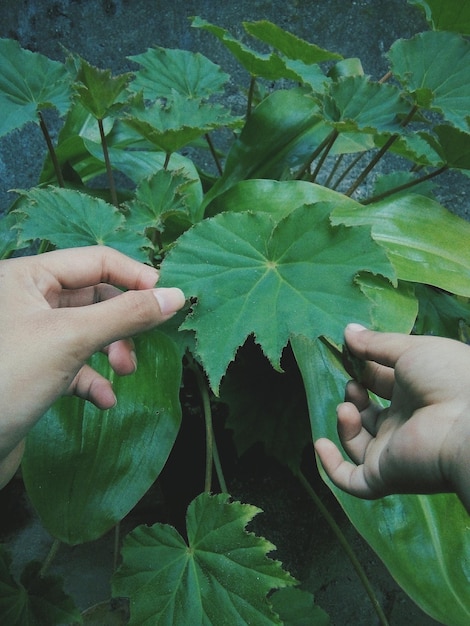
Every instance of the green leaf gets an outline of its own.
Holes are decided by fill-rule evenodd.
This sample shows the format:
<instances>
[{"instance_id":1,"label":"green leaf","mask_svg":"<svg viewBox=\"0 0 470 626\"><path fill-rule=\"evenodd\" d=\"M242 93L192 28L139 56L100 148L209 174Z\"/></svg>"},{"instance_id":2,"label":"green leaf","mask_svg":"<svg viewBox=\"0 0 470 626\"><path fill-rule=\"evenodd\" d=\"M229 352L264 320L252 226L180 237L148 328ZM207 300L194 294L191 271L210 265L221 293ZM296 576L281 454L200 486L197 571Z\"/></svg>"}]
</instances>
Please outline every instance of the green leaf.
<instances>
[{"instance_id":1,"label":"green leaf","mask_svg":"<svg viewBox=\"0 0 470 626\"><path fill-rule=\"evenodd\" d=\"M147 244L144 237L125 229L125 218L116 208L102 200L77 191L50 187L46 189L35 188L28 192L23 192L28 201L18 211L26 217L20 224L20 243L27 243L39 239L46 240L60 248L64 248L93 245L105 245L115 248L128 255L139 260L145 260L146 256L142 249Z\"/></svg>"},{"instance_id":2,"label":"green leaf","mask_svg":"<svg viewBox=\"0 0 470 626\"><path fill-rule=\"evenodd\" d=\"M427 20L434 30L453 31L463 34L470 35L470 6L468 2L462 2L462 0L408 0L409 3L417 6L423 10Z\"/></svg>"},{"instance_id":3,"label":"green leaf","mask_svg":"<svg viewBox=\"0 0 470 626\"><path fill-rule=\"evenodd\" d=\"M37 112L48 107L55 107L62 116L68 109L70 102L70 76L63 64L49 59L41 54L32 52L21 48L16 40L0 39L0 66L2 70L0 76L0 109L2 113L0 121L0 137L17 128L21 127L28 122L38 122Z\"/></svg>"},{"instance_id":4,"label":"green leaf","mask_svg":"<svg viewBox=\"0 0 470 626\"><path fill-rule=\"evenodd\" d=\"M416 293L419 300L419 315L414 330L417 334L430 334L440 336L449 337L454 339L468 342L468 338L462 335L466 332L466 328L470 325L470 306L468 302L425 285L416 285Z\"/></svg>"},{"instance_id":5,"label":"green leaf","mask_svg":"<svg viewBox=\"0 0 470 626\"><path fill-rule=\"evenodd\" d=\"M451 213L431 199L416 195L400 196L367 206L354 209L344 206L339 207L332 212L332 220L334 224L359 225L371 225L373 238L384 247L397 273L399 279L407 281L428 284L462 296L470 296L470 249L467 243L470 239L470 223Z\"/></svg>"},{"instance_id":6,"label":"green leaf","mask_svg":"<svg viewBox=\"0 0 470 626\"><path fill-rule=\"evenodd\" d=\"M275 591L270 597L271 602L275 611L279 614L284 626L329 626L331 623L329 616L317 605L315 605L314 598L310 593L297 588L290 587Z\"/></svg>"},{"instance_id":7,"label":"green leaf","mask_svg":"<svg viewBox=\"0 0 470 626\"><path fill-rule=\"evenodd\" d=\"M351 307L355 308L356 318L370 325L370 302L355 282L358 272L369 271L393 279L394 275L385 253L372 240L368 229L332 228L329 221L330 205L318 205L295 209L277 224L269 214L247 212L238 214L224 213L198 224L180 238L163 263L162 272L166 284L177 284L186 294L198 298L194 313L187 318L183 328L196 330L198 353L204 364L213 388L217 391L220 380L238 348L252 333L274 367L279 370L281 353L291 334L305 334L310 337L326 335L340 342L345 324L350 320Z\"/></svg>"},{"instance_id":8,"label":"green leaf","mask_svg":"<svg viewBox=\"0 0 470 626\"><path fill-rule=\"evenodd\" d=\"M195 53L184 50L167 49L160 47L149 48L145 53L128 57L131 60L141 65L141 69L137 72L135 78L130 87L134 92L142 91L146 100L154 100L160 98L172 98L175 91L188 98L203 99L215 94L223 92L223 88L230 78L228 74L222 72L221 68L200 53Z\"/></svg>"},{"instance_id":9,"label":"green leaf","mask_svg":"<svg viewBox=\"0 0 470 626\"><path fill-rule=\"evenodd\" d=\"M311 442L308 414L302 382L290 349L286 348L281 361L283 373L275 372L258 347L249 341L238 351L235 361L229 367L220 389L220 399L229 406L229 416L225 424L234 434L234 442L239 456L256 443L261 441L267 454L291 469L295 474L300 468L305 447ZM284 436L287 431L289 436Z\"/></svg>"},{"instance_id":10,"label":"green leaf","mask_svg":"<svg viewBox=\"0 0 470 626\"><path fill-rule=\"evenodd\" d=\"M189 99L174 92L172 98L164 105L158 101L146 108L134 107L125 118L125 122L133 128L149 141L168 154L175 152L198 138L216 128L238 124L237 118L232 117L229 111L220 105L210 104L194 99Z\"/></svg>"},{"instance_id":11,"label":"green leaf","mask_svg":"<svg viewBox=\"0 0 470 626\"><path fill-rule=\"evenodd\" d=\"M415 173L407 171L397 171L386 174L379 175L374 182L373 191L373 196L377 196L416 180L418 177ZM411 193L434 198L433 192L435 185L433 179L416 184L411 188L401 192L408 195Z\"/></svg>"},{"instance_id":12,"label":"green leaf","mask_svg":"<svg viewBox=\"0 0 470 626\"><path fill-rule=\"evenodd\" d=\"M308 65L315 64L325 61L338 60L342 59L341 55L321 48L314 44L307 42L293 34L284 30L275 24L267 20L263 20L255 22L243 22L243 26L248 33L253 36L277 49L284 55L290 59L299 60Z\"/></svg>"},{"instance_id":13,"label":"green leaf","mask_svg":"<svg viewBox=\"0 0 470 626\"><path fill-rule=\"evenodd\" d=\"M113 77L110 70L103 70L93 66L83 59L80 58L80 64L77 79L78 82L74 84L74 90L78 94L80 102L84 108L92 114L94 118L101 120L117 110L121 109L125 103L129 98L127 94L124 100L119 101L118 99L127 87L132 77L131 73L123 74Z\"/></svg>"},{"instance_id":14,"label":"green leaf","mask_svg":"<svg viewBox=\"0 0 470 626\"><path fill-rule=\"evenodd\" d=\"M10 214L4 215L0 217L0 259L8 258L19 246L17 239L17 231L15 228L18 216L11 213Z\"/></svg>"},{"instance_id":15,"label":"green leaf","mask_svg":"<svg viewBox=\"0 0 470 626\"><path fill-rule=\"evenodd\" d=\"M122 551L123 563L113 578L113 595L130 597L131 603L131 615L130 626L135 626L197 624L203 626L222 623L237 626L248 624L265 625L282 624L272 610L266 596L271 590L295 584L294 579L281 569L280 563L265 556L275 547L267 541L245 531L245 527L260 510L253 506L230 501L227 494L212 495L202 493L189 505L186 518L188 543L171 526L156 524L151 527L139 526L126 537Z\"/></svg>"},{"instance_id":16,"label":"green leaf","mask_svg":"<svg viewBox=\"0 0 470 626\"><path fill-rule=\"evenodd\" d=\"M438 142L430 134L422 134L422 136L430 145L441 158L443 162L450 168L455 169L470 170L470 134L448 125L437 125L432 129L437 136Z\"/></svg>"},{"instance_id":17,"label":"green leaf","mask_svg":"<svg viewBox=\"0 0 470 626\"><path fill-rule=\"evenodd\" d=\"M103 355L97 354L91 359L91 365L106 377L111 379L119 402L111 410L101 411L90 403L74 398L66 397L58 401L37 424L28 437L23 466L23 474L28 494L38 512L43 524L50 534L69 544L73 545L98 538L124 517L145 493L158 476L171 450L178 432L181 418L179 391L181 375L181 361L179 353L172 341L159 331L138 336L135 341L140 366L135 374L120 378L113 373Z\"/></svg>"},{"instance_id":18,"label":"green leaf","mask_svg":"<svg viewBox=\"0 0 470 626\"><path fill-rule=\"evenodd\" d=\"M354 75L343 77L329 85L327 92L324 98L323 111L326 119L339 131L361 130L367 132L398 132L400 128L400 116L409 112L410 106L404 100L399 89L391 85L370 81L367 76Z\"/></svg>"},{"instance_id":19,"label":"green leaf","mask_svg":"<svg viewBox=\"0 0 470 626\"><path fill-rule=\"evenodd\" d=\"M356 528L382 560L400 586L423 610L439 622L459 626L466 626L470 619L470 597L468 591L469 578L468 567L470 560L470 534L468 530L468 514L454 494L427 496L390 496L374 501L366 501L346 494L333 486L321 470L325 480ZM344 387L348 379L338 360L322 341L296 336L292 341L295 356L303 376L309 406L312 429L314 439L325 436L339 444L336 422L336 405L343 399Z\"/></svg>"},{"instance_id":20,"label":"green leaf","mask_svg":"<svg viewBox=\"0 0 470 626\"><path fill-rule=\"evenodd\" d=\"M409 40L398 40L392 46L388 54L393 74L414 97L419 106L442 113L446 120L464 132L469 130L469 115L468 103L470 99L470 43L458 35L453 33L428 31L417 35Z\"/></svg>"},{"instance_id":21,"label":"green leaf","mask_svg":"<svg viewBox=\"0 0 470 626\"><path fill-rule=\"evenodd\" d=\"M10 572L11 557L2 545L0 548L0 623L10 626L43 625L53 626L72 623L82 623L80 612L75 607L72 599L63 592L62 581L59 577L49 575L43 576L39 575L40 564L36 562L29 563L22 574L20 583L16 582Z\"/></svg>"}]
</instances>

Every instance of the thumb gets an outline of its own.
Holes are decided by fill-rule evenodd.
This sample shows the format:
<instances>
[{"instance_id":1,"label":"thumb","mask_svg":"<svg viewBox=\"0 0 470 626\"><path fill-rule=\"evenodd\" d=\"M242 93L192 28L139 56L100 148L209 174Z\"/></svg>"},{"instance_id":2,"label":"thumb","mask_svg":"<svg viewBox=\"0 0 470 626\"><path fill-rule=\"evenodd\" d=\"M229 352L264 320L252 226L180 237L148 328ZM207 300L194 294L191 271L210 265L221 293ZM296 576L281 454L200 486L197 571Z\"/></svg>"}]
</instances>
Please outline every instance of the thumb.
<instances>
[{"instance_id":1,"label":"thumb","mask_svg":"<svg viewBox=\"0 0 470 626\"><path fill-rule=\"evenodd\" d=\"M409 335L398 333L384 333L369 330L358 324L349 324L345 330L345 339L348 347L353 354L363 360L372 361L385 366L394 367L399 357L413 344L413 338Z\"/></svg>"},{"instance_id":2,"label":"thumb","mask_svg":"<svg viewBox=\"0 0 470 626\"><path fill-rule=\"evenodd\" d=\"M85 359L98 350L111 343L120 339L128 337L152 328L171 318L185 304L185 296L179 288L159 288L146 290L128 291L107 300L92 305L70 309L55 309L72 316L76 319L70 321L73 326L72 330L79 330L76 337L81 343L80 353L83 349Z\"/></svg>"}]
</instances>

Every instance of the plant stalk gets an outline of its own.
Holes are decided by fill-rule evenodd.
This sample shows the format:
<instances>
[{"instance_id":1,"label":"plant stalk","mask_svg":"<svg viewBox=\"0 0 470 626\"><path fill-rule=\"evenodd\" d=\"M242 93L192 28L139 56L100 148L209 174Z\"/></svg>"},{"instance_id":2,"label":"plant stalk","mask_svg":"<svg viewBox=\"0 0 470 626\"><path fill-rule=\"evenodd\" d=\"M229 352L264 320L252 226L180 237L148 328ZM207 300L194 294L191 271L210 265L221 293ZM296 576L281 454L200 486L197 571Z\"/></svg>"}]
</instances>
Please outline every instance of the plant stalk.
<instances>
[{"instance_id":1,"label":"plant stalk","mask_svg":"<svg viewBox=\"0 0 470 626\"><path fill-rule=\"evenodd\" d=\"M296 474L298 478L330 527L352 564L370 599L379 619L381 626L389 626L389 623L367 577L365 572L343 533L340 528L311 485L300 469Z\"/></svg>"},{"instance_id":2,"label":"plant stalk","mask_svg":"<svg viewBox=\"0 0 470 626\"><path fill-rule=\"evenodd\" d=\"M59 539L54 539L54 540L44 562L41 567L39 571L39 577L42 578L45 576L48 570L60 547L61 543Z\"/></svg>"},{"instance_id":3,"label":"plant stalk","mask_svg":"<svg viewBox=\"0 0 470 626\"><path fill-rule=\"evenodd\" d=\"M205 423L206 437L206 456L205 479L204 491L210 493L212 489L212 471L214 454L212 420L212 412L209 394L206 382L203 375L200 367L191 356L190 361L191 368L195 375L198 388L202 400Z\"/></svg>"},{"instance_id":4,"label":"plant stalk","mask_svg":"<svg viewBox=\"0 0 470 626\"><path fill-rule=\"evenodd\" d=\"M386 191L382 193L362 201L362 205L367 205L381 200L389 196L399 192L413 187L421 183L431 179L439 175L448 170L448 166L445 165L440 168L432 172L421 177L408 182L394 188Z\"/></svg>"},{"instance_id":5,"label":"plant stalk","mask_svg":"<svg viewBox=\"0 0 470 626\"><path fill-rule=\"evenodd\" d=\"M322 152L329 144L332 135L338 131L334 130L317 146L317 147L310 156L306 162L302 167L297 174L295 178L297 180L301 180L310 167L313 162Z\"/></svg>"},{"instance_id":6,"label":"plant stalk","mask_svg":"<svg viewBox=\"0 0 470 626\"><path fill-rule=\"evenodd\" d=\"M248 92L247 105L246 118L248 119L250 117L252 110L253 99L255 86L256 84L256 78L255 76L251 76L249 88Z\"/></svg>"},{"instance_id":7,"label":"plant stalk","mask_svg":"<svg viewBox=\"0 0 470 626\"><path fill-rule=\"evenodd\" d=\"M48 150L54 169L59 186L59 187L64 188L65 186L63 176L56 152L54 147L46 124L41 111L39 111L38 115L40 127L46 142Z\"/></svg>"},{"instance_id":8,"label":"plant stalk","mask_svg":"<svg viewBox=\"0 0 470 626\"><path fill-rule=\"evenodd\" d=\"M117 207L119 206L113 173L110 161L108 147L103 125L103 119L97 119L98 123L102 147L105 163L109 187L111 196L112 204Z\"/></svg>"},{"instance_id":9,"label":"plant stalk","mask_svg":"<svg viewBox=\"0 0 470 626\"><path fill-rule=\"evenodd\" d=\"M210 151L215 163L216 167L220 176L221 175L223 174L223 170L219 159L209 133L206 133L205 136L206 141L208 144Z\"/></svg>"},{"instance_id":10,"label":"plant stalk","mask_svg":"<svg viewBox=\"0 0 470 626\"><path fill-rule=\"evenodd\" d=\"M324 163L334 144L339 134L335 128L329 136L329 140L323 151L320 158L310 179L312 183L314 183Z\"/></svg>"}]
</instances>

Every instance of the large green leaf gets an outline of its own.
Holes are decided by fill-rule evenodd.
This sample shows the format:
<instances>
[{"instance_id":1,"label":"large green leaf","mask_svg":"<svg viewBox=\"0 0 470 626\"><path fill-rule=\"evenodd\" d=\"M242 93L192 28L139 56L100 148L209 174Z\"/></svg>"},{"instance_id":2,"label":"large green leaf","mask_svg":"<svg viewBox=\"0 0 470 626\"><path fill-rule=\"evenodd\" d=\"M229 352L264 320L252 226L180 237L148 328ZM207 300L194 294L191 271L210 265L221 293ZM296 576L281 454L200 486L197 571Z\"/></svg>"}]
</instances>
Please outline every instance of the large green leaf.
<instances>
[{"instance_id":1,"label":"large green leaf","mask_svg":"<svg viewBox=\"0 0 470 626\"><path fill-rule=\"evenodd\" d=\"M414 97L419 106L440 112L450 123L464 131L469 131L470 71L470 42L455 33L429 31L417 35L409 40L398 40L392 46L388 54L393 74Z\"/></svg>"},{"instance_id":2,"label":"large green leaf","mask_svg":"<svg viewBox=\"0 0 470 626\"><path fill-rule=\"evenodd\" d=\"M75 607L72 599L63 592L61 579L57 576L45 575L40 575L39 571L41 566L38 562L29 563L21 575L21 581L17 582L10 573L11 556L0 545L0 622L6 626L30 626L39 625L57 626L67 623L81 623L80 612Z\"/></svg>"},{"instance_id":3,"label":"large green leaf","mask_svg":"<svg viewBox=\"0 0 470 626\"><path fill-rule=\"evenodd\" d=\"M466 35L470 34L470 3L460 0L408 0L408 2L421 8L424 12L427 20L435 30L454 31Z\"/></svg>"},{"instance_id":4,"label":"large green leaf","mask_svg":"<svg viewBox=\"0 0 470 626\"><path fill-rule=\"evenodd\" d=\"M470 223L449 212L436 202L426 197L415 195L409 195L391 198L366 207L352 208L343 205L334 210L332 214L333 223L352 225L371 225L373 238L384 247L400 279L432 285L459 295L470 296L470 248L467 243L470 239Z\"/></svg>"},{"instance_id":5,"label":"large green leaf","mask_svg":"<svg viewBox=\"0 0 470 626\"><path fill-rule=\"evenodd\" d=\"M141 65L141 69L137 72L135 78L130 87L134 91L143 91L144 99L153 100L160 98L171 98L176 90L180 95L190 98L203 99L215 94L223 92L224 85L229 79L229 75L223 72L220 67L201 54L182 50L172 50L159 47L149 48L145 53L128 57L131 60Z\"/></svg>"},{"instance_id":6,"label":"large green leaf","mask_svg":"<svg viewBox=\"0 0 470 626\"><path fill-rule=\"evenodd\" d=\"M176 345L161 332L155 331L136 338L136 349L139 360L139 369L131 376L119 378L110 369L102 354L93 356L92 366L112 380L119 403L111 410L101 411L85 401L70 397L59 400L37 424L28 437L23 466L23 475L28 493L45 527L54 537L73 545L98 538L124 517L157 478L170 452L178 432L181 418L179 395L181 372L181 360Z\"/></svg>"},{"instance_id":7,"label":"large green leaf","mask_svg":"<svg viewBox=\"0 0 470 626\"><path fill-rule=\"evenodd\" d=\"M198 298L193 314L187 318L183 328L196 330L198 353L204 364L213 388L217 390L221 378L239 346L252 333L275 368L279 368L281 353L291 334L304 333L311 338L324 334L340 342L345 324L354 308L356 319L371 324L371 303L355 281L358 272L372 272L393 279L394 273L383 250L371 240L369 228L332 228L329 221L330 204L299 207L277 223L269 214L248 212L239 214L223 213L198 224L180 238L163 263L162 274L166 283L179 285L187 295Z\"/></svg>"},{"instance_id":8,"label":"large green leaf","mask_svg":"<svg viewBox=\"0 0 470 626\"><path fill-rule=\"evenodd\" d=\"M470 134L462 131L450 125L437 125L432 129L437 137L437 142L435 137L426 133L422 133L422 137L429 143L436 153L440 155L442 162L450 168L455 169L470 170Z\"/></svg>"},{"instance_id":9,"label":"large green leaf","mask_svg":"<svg viewBox=\"0 0 470 626\"><path fill-rule=\"evenodd\" d=\"M5 39L0 39L0 109L2 113L0 121L0 136L4 135L28 122L38 122L37 112L48 107L55 107L61 115L66 112L70 103L70 76L63 64L49 59L41 54L32 52L21 48L17 41Z\"/></svg>"},{"instance_id":10,"label":"large green leaf","mask_svg":"<svg viewBox=\"0 0 470 626\"><path fill-rule=\"evenodd\" d=\"M365 501L348 495L336 488L324 477L343 508L354 525L383 561L395 579L419 606L438 621L453 626L466 626L470 621L469 569L470 557L470 535L468 527L468 515L456 496L449 494L430 496L391 496L375 501ZM343 399L344 387L348 378L336 358L320 340L310 340L303 337L295 337L292 341L293 349L303 377L309 406L312 429L314 439L325 436L339 444L336 423L336 405Z\"/></svg>"},{"instance_id":11,"label":"large green leaf","mask_svg":"<svg viewBox=\"0 0 470 626\"><path fill-rule=\"evenodd\" d=\"M20 243L25 243L40 239L46 240L60 248L94 245L107 245L139 260L145 260L146 256L142 249L147 243L143 235L125 229L125 218L116 208L102 200L76 191L51 187L46 189L35 188L24 194L28 200L18 211L26 217L20 222Z\"/></svg>"},{"instance_id":12,"label":"large green leaf","mask_svg":"<svg viewBox=\"0 0 470 626\"><path fill-rule=\"evenodd\" d=\"M126 537L122 551L123 563L113 578L113 594L131 598L131 615L130 626L166 626L228 624L235 626L250 624L265 626L282 623L272 609L266 597L271 590L295 584L294 579L282 569L279 562L271 560L266 555L275 547L267 541L245 531L245 526L260 510L253 506L230 501L226 493L213 496L201 494L189 505L187 515L187 543L173 527L160 524L151 527L139 526Z\"/></svg>"}]
</instances>

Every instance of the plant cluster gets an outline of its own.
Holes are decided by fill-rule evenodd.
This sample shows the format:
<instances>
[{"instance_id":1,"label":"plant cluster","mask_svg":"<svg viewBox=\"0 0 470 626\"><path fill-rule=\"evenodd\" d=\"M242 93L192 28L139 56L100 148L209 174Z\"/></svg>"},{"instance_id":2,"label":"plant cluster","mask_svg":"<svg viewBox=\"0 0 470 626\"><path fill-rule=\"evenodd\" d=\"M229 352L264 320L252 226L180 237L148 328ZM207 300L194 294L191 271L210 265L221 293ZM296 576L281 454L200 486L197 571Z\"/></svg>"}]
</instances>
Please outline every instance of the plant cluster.
<instances>
[{"instance_id":1,"label":"plant cluster","mask_svg":"<svg viewBox=\"0 0 470 626\"><path fill-rule=\"evenodd\" d=\"M433 194L435 180L446 170L470 171L470 7L455 0L413 0L425 13L431 28L407 40L397 40L388 53L390 71L378 81L366 76L358 59L347 59L307 42L266 21L243 23L246 32L272 50L262 54L233 37L227 30L195 17L191 26L208 31L225 45L250 75L246 114L234 115L224 104L223 92L229 76L202 54L154 47L132 58L136 72L114 76L71 53L64 64L20 48L14 40L0 40L0 136L33 121L41 126L48 149L38 186L21 192L0 223L0 259L37 245L39 251L92 244L107 245L161 269L161 284L181 287L189 299L186 310L158 329L136 339L140 368L134 376L113 381L120 404L105 413L73 397L59 400L30 433L22 469L27 492L46 529L57 541L74 545L99 538L124 518L159 476L172 451L181 423L180 385L190 371L200 393L206 425L206 483L187 509L186 537L169 525L138 526L123 541L120 563L112 579L112 596L130 598L130 624L328 624L328 617L280 562L268 558L272 543L245 530L259 508L230 499L214 431L213 405L223 401L228 411L227 427L240 454L257 442L295 474L313 498L318 500L301 469L302 452L319 435L337 439L334 412L347 378L340 361L343 327L352 320L377 329L438 334L465 340L470 318L470 225L440 205ZM364 503L331 487L350 519L408 594L428 613L445 624L462 625L469 622L468 565L470 553L467 515L455 496L395 496ZM18 583L8 571L9 555L2 549L0 614L9 624L82 622L84 618L43 566L29 565ZM53 106L65 120L54 146L44 111ZM214 161L213 171L201 168L197 154L206 150ZM95 355L92 366L113 377L102 355ZM221 154L220 132L233 138L226 154ZM388 623L379 606L380 623ZM278 80L283 88L267 89Z\"/></svg>"}]
</instances>

